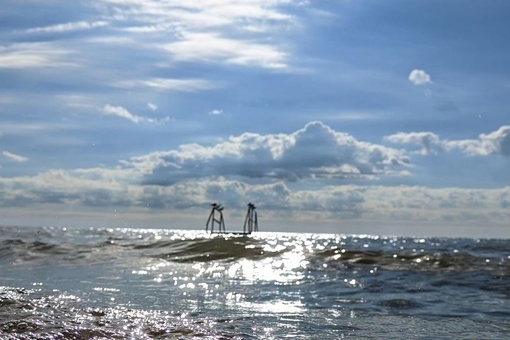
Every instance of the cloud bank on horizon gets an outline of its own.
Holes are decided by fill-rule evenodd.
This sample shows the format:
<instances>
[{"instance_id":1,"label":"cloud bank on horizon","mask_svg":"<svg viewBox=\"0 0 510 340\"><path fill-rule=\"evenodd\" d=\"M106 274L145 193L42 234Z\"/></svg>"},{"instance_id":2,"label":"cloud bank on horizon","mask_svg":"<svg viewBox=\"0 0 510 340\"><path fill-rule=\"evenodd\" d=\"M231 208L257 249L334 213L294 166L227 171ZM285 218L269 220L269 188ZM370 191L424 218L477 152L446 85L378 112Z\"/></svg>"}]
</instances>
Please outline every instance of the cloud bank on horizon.
<instances>
[{"instance_id":1,"label":"cloud bank on horizon","mask_svg":"<svg viewBox=\"0 0 510 340\"><path fill-rule=\"evenodd\" d=\"M510 51L506 43L510 26L503 14L510 7L506 2L476 3L468 8L437 0L411 5L404 1L355 3L348 1L316 3L297 0L209 0L202 2L139 0L101 0L73 3L58 0L47 4L34 1L7 4L0 11L0 106L0 223L33 224L34 220L50 224L62 210L74 217L65 223L86 219L90 225L103 218L114 224L119 211L131 213L137 223L150 223L155 213L178 217L193 228L196 218L213 200L240 212L248 201L255 201L266 221L279 228L308 231L358 232L363 225L387 224L386 233L464 235L469 224L471 234L510 237L510 170L510 124L507 112L510 82L502 70L507 69ZM405 229L391 229L392 224L406 225ZM448 31L441 27L448 17Z\"/></svg>"}]
</instances>

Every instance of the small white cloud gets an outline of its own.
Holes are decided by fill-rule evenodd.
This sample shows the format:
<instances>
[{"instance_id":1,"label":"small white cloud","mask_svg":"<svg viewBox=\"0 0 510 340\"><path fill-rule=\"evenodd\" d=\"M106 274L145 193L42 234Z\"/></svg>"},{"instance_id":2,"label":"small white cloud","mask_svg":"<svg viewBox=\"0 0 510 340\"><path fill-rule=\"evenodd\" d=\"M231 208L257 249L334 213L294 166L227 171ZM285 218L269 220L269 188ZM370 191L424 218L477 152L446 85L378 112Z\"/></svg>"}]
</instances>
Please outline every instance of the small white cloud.
<instances>
[{"instance_id":1,"label":"small white cloud","mask_svg":"<svg viewBox=\"0 0 510 340\"><path fill-rule=\"evenodd\" d=\"M431 79L430 75L425 72L425 71L418 69L414 69L409 75L408 79L411 82L415 85L422 85L427 84L432 82Z\"/></svg>"},{"instance_id":2,"label":"small white cloud","mask_svg":"<svg viewBox=\"0 0 510 340\"><path fill-rule=\"evenodd\" d=\"M208 113L211 115L221 115L225 112L223 110L219 109L215 109L211 111Z\"/></svg>"},{"instance_id":3,"label":"small white cloud","mask_svg":"<svg viewBox=\"0 0 510 340\"><path fill-rule=\"evenodd\" d=\"M157 110L158 108L158 106L150 102L147 103L148 108L152 110L153 111Z\"/></svg>"},{"instance_id":4,"label":"small white cloud","mask_svg":"<svg viewBox=\"0 0 510 340\"><path fill-rule=\"evenodd\" d=\"M25 157L15 154L12 153L7 151L3 151L2 154L5 157L12 161L19 162L25 162L29 159L26 157Z\"/></svg>"},{"instance_id":5,"label":"small white cloud","mask_svg":"<svg viewBox=\"0 0 510 340\"><path fill-rule=\"evenodd\" d=\"M209 81L202 79L180 79L158 78L153 78L143 82L143 85L156 88L162 90L170 90L190 92L205 90L214 88L213 84Z\"/></svg>"},{"instance_id":6,"label":"small white cloud","mask_svg":"<svg viewBox=\"0 0 510 340\"><path fill-rule=\"evenodd\" d=\"M123 28L124 31L131 33L152 33L166 31L170 29L171 27L170 25L160 24L156 25L152 25L134 26Z\"/></svg>"},{"instance_id":7,"label":"small white cloud","mask_svg":"<svg viewBox=\"0 0 510 340\"><path fill-rule=\"evenodd\" d=\"M133 122L138 124L138 123L142 122L142 117L133 114L126 109L120 106L112 106L108 104L104 106L103 111L106 115L111 115L127 119Z\"/></svg>"},{"instance_id":8,"label":"small white cloud","mask_svg":"<svg viewBox=\"0 0 510 340\"><path fill-rule=\"evenodd\" d=\"M136 115L130 112L126 109L121 106L113 106L108 104L103 107L104 114L109 115L120 117L131 121L136 124L144 123L147 124L157 124L169 121L170 120L169 116L163 119L155 119L147 117L141 116Z\"/></svg>"}]
</instances>

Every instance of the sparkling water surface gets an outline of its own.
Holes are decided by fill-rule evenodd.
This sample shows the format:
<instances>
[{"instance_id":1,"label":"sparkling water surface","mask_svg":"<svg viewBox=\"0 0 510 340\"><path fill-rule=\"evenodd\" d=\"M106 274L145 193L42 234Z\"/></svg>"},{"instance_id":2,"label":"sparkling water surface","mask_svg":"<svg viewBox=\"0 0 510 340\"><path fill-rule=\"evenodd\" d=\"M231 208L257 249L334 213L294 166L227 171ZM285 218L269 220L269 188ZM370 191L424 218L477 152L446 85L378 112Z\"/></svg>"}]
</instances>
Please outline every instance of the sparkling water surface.
<instances>
[{"instance_id":1,"label":"sparkling water surface","mask_svg":"<svg viewBox=\"0 0 510 340\"><path fill-rule=\"evenodd\" d=\"M411 238L359 235L259 233L249 235L209 235L202 231L182 231L155 229L106 229L26 228L4 227L0 229L0 339L7 339L195 339L280 339L284 338L331 339L343 338L366 339L506 339L510 338L510 240L434 238Z\"/></svg>"}]
</instances>

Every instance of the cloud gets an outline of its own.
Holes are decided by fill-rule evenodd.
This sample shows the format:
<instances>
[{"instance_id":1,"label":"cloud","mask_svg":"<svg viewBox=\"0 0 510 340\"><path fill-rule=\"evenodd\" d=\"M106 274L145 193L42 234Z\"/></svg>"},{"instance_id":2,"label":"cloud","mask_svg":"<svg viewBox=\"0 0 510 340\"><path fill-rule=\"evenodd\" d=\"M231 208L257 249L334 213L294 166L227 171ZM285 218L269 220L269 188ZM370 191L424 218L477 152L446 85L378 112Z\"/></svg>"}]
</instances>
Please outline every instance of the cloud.
<instances>
[{"instance_id":1,"label":"cloud","mask_svg":"<svg viewBox=\"0 0 510 340\"><path fill-rule=\"evenodd\" d=\"M510 156L510 126L501 126L499 129L488 134L480 134L478 139L470 139L446 141L444 142L446 149L459 149L471 156L484 156L498 154L506 157Z\"/></svg>"},{"instance_id":2,"label":"cloud","mask_svg":"<svg viewBox=\"0 0 510 340\"><path fill-rule=\"evenodd\" d=\"M210 114L208 115L222 115L224 113L223 110L219 109L214 109L208 113Z\"/></svg>"},{"instance_id":3,"label":"cloud","mask_svg":"<svg viewBox=\"0 0 510 340\"><path fill-rule=\"evenodd\" d=\"M113 106L108 104L103 107L103 114L110 115L120 117L131 121L136 124L144 123L147 124L156 124L164 122L169 121L169 116L164 119L155 119L146 117L133 114L126 109L120 106Z\"/></svg>"},{"instance_id":4,"label":"cloud","mask_svg":"<svg viewBox=\"0 0 510 340\"><path fill-rule=\"evenodd\" d=\"M175 60L182 61L219 61L234 64L249 66L260 66L266 68L284 68L288 66L285 64L286 54L273 46L244 40L226 38L214 33L184 33L179 41L161 46L172 55Z\"/></svg>"},{"instance_id":5,"label":"cloud","mask_svg":"<svg viewBox=\"0 0 510 340\"><path fill-rule=\"evenodd\" d=\"M418 69L414 69L409 75L408 79L411 82L415 85L422 85L427 84L432 82L431 79L430 75L425 72L425 71Z\"/></svg>"},{"instance_id":6,"label":"cloud","mask_svg":"<svg viewBox=\"0 0 510 340\"><path fill-rule=\"evenodd\" d=\"M421 146L422 148L419 152L424 155L435 154L444 149L444 143L440 140L439 136L431 132L413 132L409 133L399 132L399 133L384 137L386 140L393 143L406 144L416 144Z\"/></svg>"},{"instance_id":7,"label":"cloud","mask_svg":"<svg viewBox=\"0 0 510 340\"><path fill-rule=\"evenodd\" d=\"M504 208L510 201L510 186L498 189L435 188L415 186L379 187L368 187L362 194L366 203L363 208L365 217L371 217L376 220L380 218L386 219L393 218L395 222L399 221L417 221L439 223L501 223L510 217L510 212Z\"/></svg>"},{"instance_id":8,"label":"cloud","mask_svg":"<svg viewBox=\"0 0 510 340\"><path fill-rule=\"evenodd\" d=\"M145 85L154 88L184 91L198 91L215 87L209 82L198 79L182 80L146 79L134 73L150 70L146 75L157 74L150 68L159 68L163 65L168 66L168 52L174 61L201 61L225 63L252 67L277 68L288 67L288 51L278 38L281 31L275 28L292 27L297 19L287 13L293 4L285 0L258 1L228 1L208 0L195 4L184 1L171 1L143 0L139 1L121 0L100 0L93 5L81 8L72 16L78 19L65 20L57 24L39 21L35 26L22 30L7 32L14 35L5 41L14 41L20 37L25 41L27 37L19 34L31 34L30 39L45 39L40 34L81 33L77 41L74 36L64 40L59 38L44 42L23 42L0 45L0 69L9 68L19 69L72 66L77 67L75 75L89 83L93 82L102 86L107 82L121 83L118 78L136 79L135 86ZM57 73L45 77L50 83L68 85L72 80L67 74ZM37 4L34 11L51 11L57 8L50 4ZM111 60L119 60L116 53L131 57L131 61L112 65ZM94 67L95 78L86 77L88 67ZM119 71L112 75L112 69ZM13 21L23 20L17 17Z\"/></svg>"},{"instance_id":9,"label":"cloud","mask_svg":"<svg viewBox=\"0 0 510 340\"><path fill-rule=\"evenodd\" d=\"M26 33L58 33L74 31L79 30L84 30L91 29L108 25L108 22L104 21L96 21L92 22L84 21L80 21L76 22L71 22L60 24L42 27L38 27L25 30Z\"/></svg>"},{"instance_id":10,"label":"cloud","mask_svg":"<svg viewBox=\"0 0 510 340\"><path fill-rule=\"evenodd\" d=\"M15 154L12 153L8 151L4 151L3 150L2 155L12 161L19 162L25 162L29 159L28 158Z\"/></svg>"},{"instance_id":11,"label":"cloud","mask_svg":"<svg viewBox=\"0 0 510 340\"><path fill-rule=\"evenodd\" d=\"M173 90L178 91L191 92L211 89L215 87L212 82L206 80L200 79L180 79L158 78L152 78L142 82L143 85L162 90Z\"/></svg>"},{"instance_id":12,"label":"cloud","mask_svg":"<svg viewBox=\"0 0 510 340\"><path fill-rule=\"evenodd\" d=\"M385 140L395 143L408 144L416 144L422 146L421 154L433 154L439 151L446 151L459 150L470 156L480 156L499 155L507 157L510 156L510 126L506 125L499 128L499 129L488 134L480 134L477 139L470 139L454 140L440 139L439 136L431 132L414 132L408 133L400 132L396 134L385 137Z\"/></svg>"},{"instance_id":13,"label":"cloud","mask_svg":"<svg viewBox=\"0 0 510 340\"><path fill-rule=\"evenodd\" d=\"M104 17L109 18L120 32L126 32L131 35L150 35L166 42L158 45L170 53L174 61L202 61L224 63L253 67L260 67L273 69L286 68L288 55L278 43L277 33L296 25L296 18L287 13L290 6L297 5L287 0L263 1L259 0L241 1L228 1L206 0L196 4L184 1L163 2L152 0L133 1L129 0L102 0L103 4Z\"/></svg>"},{"instance_id":14,"label":"cloud","mask_svg":"<svg viewBox=\"0 0 510 340\"><path fill-rule=\"evenodd\" d=\"M28 206L36 204L68 204L82 206L114 206L137 205L135 196L129 198L125 195L131 194L129 185L120 181L121 176L109 176L113 171L108 169L104 169L104 173L95 177L75 171L55 170L48 171L35 176L29 176L10 178L0 178L0 205L5 206Z\"/></svg>"},{"instance_id":15,"label":"cloud","mask_svg":"<svg viewBox=\"0 0 510 340\"><path fill-rule=\"evenodd\" d=\"M147 106L150 110L155 111L158 109L158 106L150 102L149 103L148 101Z\"/></svg>"},{"instance_id":16,"label":"cloud","mask_svg":"<svg viewBox=\"0 0 510 340\"><path fill-rule=\"evenodd\" d=\"M510 187L494 189L432 188L413 186L366 186L348 185L326 186L310 189L292 189L288 184L281 181L264 184L254 184L220 177L213 179L207 178L180 182L169 186L139 185L130 179L137 175L134 171L118 168L77 169L72 171L53 170L30 177L0 178L0 207L31 207L30 211L35 211L38 206L45 211L49 209L61 209L62 204L76 211L87 208L112 210L121 206L135 212L144 209L149 220L151 211L159 210L192 212L194 218L197 212L202 212L205 220L210 203L214 201L222 203L229 214L244 209L247 202L254 201L265 218L281 218L282 214L292 223L319 219L323 223L330 221L337 223L339 219L374 221L394 224L400 222L446 224L483 223L505 224L510 218Z\"/></svg>"},{"instance_id":17,"label":"cloud","mask_svg":"<svg viewBox=\"0 0 510 340\"><path fill-rule=\"evenodd\" d=\"M68 61L67 58L71 53L70 51L59 46L53 43L41 42L28 42L26 43L18 43L7 45L0 45L0 68L12 68L16 69L33 68L55 67L70 66L74 66L74 64Z\"/></svg>"},{"instance_id":18,"label":"cloud","mask_svg":"<svg viewBox=\"0 0 510 340\"><path fill-rule=\"evenodd\" d=\"M166 91L193 92L201 91L213 89L219 86L208 80L202 79L184 79L162 78L150 78L145 80L122 80L111 83L111 86L126 89L146 87L162 91Z\"/></svg>"},{"instance_id":19,"label":"cloud","mask_svg":"<svg viewBox=\"0 0 510 340\"><path fill-rule=\"evenodd\" d=\"M163 2L152 0L133 1L103 0L104 4L115 6L117 20L121 19L139 24L126 27L129 31L146 32L153 32L157 30L167 30L173 27L180 27L185 30L196 30L228 28L246 30L254 26L262 28L272 24L291 21L293 17L280 11L278 7L290 4L287 0L279 0L263 1L259 0L241 1L204 0L199 3L184 1Z\"/></svg>"},{"instance_id":20,"label":"cloud","mask_svg":"<svg viewBox=\"0 0 510 340\"><path fill-rule=\"evenodd\" d=\"M290 134L274 134L264 135L249 133L231 137L226 141L210 147L196 144L181 145L177 150L161 151L133 158L124 164L137 169L144 174L144 184L169 185L185 179L221 176L236 176L255 179L278 179L287 181L310 180L322 178L375 178L379 176L398 174L405 169L409 162L408 157L401 151L380 145L359 141L346 133L338 132L320 122L311 122L302 129Z\"/></svg>"}]
</instances>

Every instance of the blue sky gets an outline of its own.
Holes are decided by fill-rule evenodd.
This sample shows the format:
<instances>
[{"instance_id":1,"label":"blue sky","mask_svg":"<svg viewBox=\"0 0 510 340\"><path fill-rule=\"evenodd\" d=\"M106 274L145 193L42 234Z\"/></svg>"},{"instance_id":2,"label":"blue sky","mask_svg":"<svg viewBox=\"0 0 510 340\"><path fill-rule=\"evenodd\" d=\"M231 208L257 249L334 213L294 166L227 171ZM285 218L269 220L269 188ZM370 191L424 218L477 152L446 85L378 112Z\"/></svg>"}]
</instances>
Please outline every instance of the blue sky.
<instances>
[{"instance_id":1,"label":"blue sky","mask_svg":"<svg viewBox=\"0 0 510 340\"><path fill-rule=\"evenodd\" d=\"M241 229L247 202L253 201L258 206L261 230L278 231L503 237L510 238L510 46L509 2L505 1L377 1L205 0L200 2L143 0L45 1L26 0L3 4L0 12L0 223L22 225L159 227L200 229L204 226L211 201L224 204L227 230Z\"/></svg>"}]
</instances>

